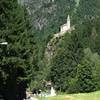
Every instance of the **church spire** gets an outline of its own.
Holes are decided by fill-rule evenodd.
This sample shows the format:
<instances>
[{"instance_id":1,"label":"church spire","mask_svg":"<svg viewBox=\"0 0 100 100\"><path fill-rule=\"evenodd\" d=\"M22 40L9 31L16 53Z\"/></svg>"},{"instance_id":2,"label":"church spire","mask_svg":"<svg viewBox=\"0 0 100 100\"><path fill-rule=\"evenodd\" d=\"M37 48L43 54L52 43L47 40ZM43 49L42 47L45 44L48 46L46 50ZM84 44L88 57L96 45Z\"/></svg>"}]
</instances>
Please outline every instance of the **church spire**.
<instances>
[{"instance_id":1,"label":"church spire","mask_svg":"<svg viewBox=\"0 0 100 100\"><path fill-rule=\"evenodd\" d=\"M70 16L68 14L67 21L67 28L70 29Z\"/></svg>"}]
</instances>

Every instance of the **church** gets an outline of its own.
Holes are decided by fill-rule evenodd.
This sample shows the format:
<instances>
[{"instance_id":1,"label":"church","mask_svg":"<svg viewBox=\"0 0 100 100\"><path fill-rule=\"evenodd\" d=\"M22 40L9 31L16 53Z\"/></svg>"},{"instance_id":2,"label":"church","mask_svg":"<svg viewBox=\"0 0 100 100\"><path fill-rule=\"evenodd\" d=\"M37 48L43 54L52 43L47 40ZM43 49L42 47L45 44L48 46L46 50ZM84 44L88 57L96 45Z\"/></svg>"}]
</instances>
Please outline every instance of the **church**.
<instances>
[{"instance_id":1,"label":"church","mask_svg":"<svg viewBox=\"0 0 100 100\"><path fill-rule=\"evenodd\" d=\"M54 38L62 36L68 31L71 29L70 20L70 16L68 15L67 19L67 23L66 23L61 26L60 27L60 32L55 34L54 33Z\"/></svg>"}]
</instances>

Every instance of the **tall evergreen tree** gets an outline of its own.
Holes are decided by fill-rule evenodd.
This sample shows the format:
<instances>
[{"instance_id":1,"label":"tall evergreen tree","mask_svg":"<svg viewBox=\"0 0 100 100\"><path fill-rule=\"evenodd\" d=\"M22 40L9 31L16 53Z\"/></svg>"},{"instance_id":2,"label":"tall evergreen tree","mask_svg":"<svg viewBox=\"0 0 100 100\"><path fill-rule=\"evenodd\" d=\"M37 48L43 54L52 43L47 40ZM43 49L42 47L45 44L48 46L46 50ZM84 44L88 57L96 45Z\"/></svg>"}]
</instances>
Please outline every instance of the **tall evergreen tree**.
<instances>
[{"instance_id":1,"label":"tall evergreen tree","mask_svg":"<svg viewBox=\"0 0 100 100\"><path fill-rule=\"evenodd\" d=\"M100 72L98 65L99 65L99 55L96 53L92 53L90 49L88 48L84 50L84 53L85 55L83 59L79 65L77 67L77 76L76 74L77 80L76 82L77 86L77 91L80 92L91 92L97 90L99 90L100 88L99 86L100 80L98 77L100 76L99 72Z\"/></svg>"},{"instance_id":2,"label":"tall evergreen tree","mask_svg":"<svg viewBox=\"0 0 100 100\"><path fill-rule=\"evenodd\" d=\"M33 63L33 51L34 46L33 37L31 30L31 26L29 24L29 20L27 14L27 13L24 8L17 4L17 0L0 0L0 94L4 99L5 100L23 100L24 97L25 99L25 94L27 86L27 84L29 81L32 75L31 76L31 71L34 70ZM7 42L7 44L5 45L1 44L5 42Z\"/></svg>"},{"instance_id":3,"label":"tall evergreen tree","mask_svg":"<svg viewBox=\"0 0 100 100\"><path fill-rule=\"evenodd\" d=\"M79 37L77 32L75 31L74 31L70 34L69 35L69 39L67 35L67 40L65 37L64 43L65 41L64 45L65 44L63 48L60 49L60 51L58 50L56 55L53 60L51 66L52 66L51 70L51 74L50 74L52 82L53 82L56 87L57 90L70 92L69 89L71 79L75 78L77 68L77 64L80 63L81 60L83 56L83 48L81 42L81 38Z\"/></svg>"}]
</instances>

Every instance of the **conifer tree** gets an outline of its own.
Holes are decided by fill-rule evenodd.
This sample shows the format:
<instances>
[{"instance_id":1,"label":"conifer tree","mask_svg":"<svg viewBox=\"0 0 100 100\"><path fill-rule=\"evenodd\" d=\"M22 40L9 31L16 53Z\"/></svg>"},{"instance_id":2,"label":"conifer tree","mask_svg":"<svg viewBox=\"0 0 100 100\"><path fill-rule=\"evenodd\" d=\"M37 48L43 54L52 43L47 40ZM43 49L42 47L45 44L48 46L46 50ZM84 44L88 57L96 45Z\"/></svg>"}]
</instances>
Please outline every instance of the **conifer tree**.
<instances>
[{"instance_id":1,"label":"conifer tree","mask_svg":"<svg viewBox=\"0 0 100 100\"><path fill-rule=\"evenodd\" d=\"M81 62L81 63L77 65L77 73L76 78L77 76L77 82L76 80L77 87L76 87L78 92L91 92L97 90L99 90L100 88L99 86L100 80L98 77L100 76L99 72L100 72L98 65L99 67L99 55L96 53L92 53L90 49L88 48L87 47L84 51L84 57Z\"/></svg>"},{"instance_id":2,"label":"conifer tree","mask_svg":"<svg viewBox=\"0 0 100 100\"><path fill-rule=\"evenodd\" d=\"M24 99L26 95L25 94L27 86L27 84L29 81L32 75L31 74L33 73L30 73L34 70L33 63L33 53L34 43L32 39L33 37L33 35L31 31L31 27L29 23L29 21L26 10L19 5L17 4L17 0L0 0L0 44L1 42L0 47L0 94L4 99L5 100L23 100L23 97ZM5 45L1 43L7 42L7 44Z\"/></svg>"},{"instance_id":3,"label":"conifer tree","mask_svg":"<svg viewBox=\"0 0 100 100\"><path fill-rule=\"evenodd\" d=\"M77 79L77 83L78 87L77 85L78 89L78 92L90 92L95 91L96 87L95 80L94 82L93 75L93 66L91 62L86 59L85 58L82 62L82 64L78 65L78 66L77 70L78 68L77 72L78 74L77 75L78 81Z\"/></svg>"},{"instance_id":4,"label":"conifer tree","mask_svg":"<svg viewBox=\"0 0 100 100\"><path fill-rule=\"evenodd\" d=\"M71 92L67 90L69 90L69 88L71 79L75 78L76 74L77 66L78 62L79 64L83 56L83 48L81 42L81 38L77 35L79 34L75 32L77 31L73 31L70 35L69 33L69 39L67 34L67 40L65 37L64 43L65 41L64 45L65 43L64 47L63 47L59 50L57 52L54 58L53 58L51 66L52 66L51 70L51 74L50 74L52 82L54 83L55 87L57 90Z\"/></svg>"}]
</instances>

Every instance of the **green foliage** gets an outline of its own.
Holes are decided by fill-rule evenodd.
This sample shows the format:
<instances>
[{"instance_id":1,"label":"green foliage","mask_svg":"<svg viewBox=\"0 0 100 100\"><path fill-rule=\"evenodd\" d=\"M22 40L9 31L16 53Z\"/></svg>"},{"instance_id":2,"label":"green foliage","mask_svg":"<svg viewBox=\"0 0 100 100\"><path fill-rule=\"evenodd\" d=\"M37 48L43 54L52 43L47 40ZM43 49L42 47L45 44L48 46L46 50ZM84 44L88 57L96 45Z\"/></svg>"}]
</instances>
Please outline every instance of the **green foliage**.
<instances>
[{"instance_id":1,"label":"green foliage","mask_svg":"<svg viewBox=\"0 0 100 100\"><path fill-rule=\"evenodd\" d=\"M99 55L95 54L95 53L93 54L89 48L88 48L84 50L85 55L83 59L80 64L77 65L77 71L76 78L75 78L73 83L74 87L73 86L70 90L72 91L73 90L72 88L75 88L75 91L73 92L91 92L97 90L99 90L100 87L99 86L100 81L98 77L99 75L99 70L96 69L99 67L97 67L99 59Z\"/></svg>"},{"instance_id":2,"label":"green foliage","mask_svg":"<svg viewBox=\"0 0 100 100\"><path fill-rule=\"evenodd\" d=\"M92 25L96 23L95 22L100 16L100 11L99 13L100 5L100 1L98 0L90 0L92 1L88 0L80 0L79 6L77 12L78 17L81 21L78 22L84 21L82 20L90 21L90 22ZM91 10L91 8L92 8L92 9Z\"/></svg>"},{"instance_id":3,"label":"green foliage","mask_svg":"<svg viewBox=\"0 0 100 100\"><path fill-rule=\"evenodd\" d=\"M99 89L100 87L99 88L100 81L98 77L100 75L99 72L100 72L99 70L97 71L96 69L99 69L98 61L100 60L99 57L100 56L96 53L92 53L92 52L89 48L85 49L82 47L84 46L83 43L84 39L81 37L84 36L77 32L81 32L78 30L76 30L71 33L72 34L67 34L65 38L66 39L63 39L61 43L62 43L62 46L60 46L61 44L59 44L58 49L54 57L50 66L52 66L51 69L50 77L54 85L57 90L70 93L77 92L89 92L94 91Z\"/></svg>"},{"instance_id":4,"label":"green foliage","mask_svg":"<svg viewBox=\"0 0 100 100\"><path fill-rule=\"evenodd\" d=\"M46 61L44 61L44 55L47 44L53 36L55 33L59 32L59 28L62 24L66 23L68 14L70 14L71 16L73 9L74 11L74 5L75 7L76 3L74 0L68 1L70 0L56 0L53 2L52 2L48 0L29 0L29 2L28 2L26 7L28 6L29 9L31 13L30 18L31 16L32 20L33 29L35 32L35 38L34 38L36 42L37 48L37 50L36 55L37 53L36 62L38 63L34 64L37 66L38 70L36 73L38 73L36 77L34 78L35 80L35 84L33 80L31 84L31 89L33 85L33 87L40 85L38 86L40 86L41 88L41 84L37 84L44 80L46 76L49 76L46 74L49 74L50 70L51 67L48 67L48 65Z\"/></svg>"},{"instance_id":5,"label":"green foliage","mask_svg":"<svg viewBox=\"0 0 100 100\"><path fill-rule=\"evenodd\" d=\"M99 41L99 35L100 31L98 27L99 27L100 23L99 21L100 17L100 11L99 13L100 5L100 1L98 0L90 0L92 1L88 0L80 0L79 5L74 15L73 16L73 20L74 18L73 22L80 30L81 33L79 34L83 34L84 41L83 41L87 47L89 47L93 50L95 51L93 52L97 52L97 50L96 48L100 49L98 48L100 47L96 45L100 43L98 43ZM98 52L99 54L99 51Z\"/></svg>"},{"instance_id":6,"label":"green foliage","mask_svg":"<svg viewBox=\"0 0 100 100\"><path fill-rule=\"evenodd\" d=\"M73 0L69 1L71 0L56 0L53 2L50 1L50 2L47 0L30 0L28 4L28 6L31 12L32 12L31 16L33 21L32 20L33 27L35 31L36 35L35 33L35 39L39 49L38 52L39 57L38 55L39 60L41 60L42 59L44 54L43 55L46 46L49 40L52 38L53 34L57 33L58 31L59 33L59 28L62 24L66 23L68 14L70 14L71 16L73 9L74 11L74 8L76 4L77 3Z\"/></svg>"},{"instance_id":7,"label":"green foliage","mask_svg":"<svg viewBox=\"0 0 100 100\"><path fill-rule=\"evenodd\" d=\"M56 0L52 3L53 2L43 1L38 0L36 1L34 0L29 6L30 10L33 11L32 16L35 31L36 31L35 38L37 45L38 49L37 50L37 67L39 68L38 73L38 74L35 78L35 84L33 81L34 87L37 86L38 82L42 83L43 79L52 80L52 81L54 85L57 90L71 92L69 93L76 92L87 92L97 90L99 89L99 80L97 76L98 76L100 71L99 70L97 71L96 69L99 69L99 63L97 63L98 59L99 59L100 49L100 21L99 22L100 16L100 10L99 12L100 6L100 1L98 0L70 0L72 1L66 0ZM44 61L44 53L48 42L53 36L53 34L58 32L59 30L60 25L61 25L66 22L66 17L67 19L68 13L71 17L71 25L75 25L75 31L68 33L62 38L57 40L56 50L53 58L49 67L46 61ZM42 28L40 28L40 30L38 25L39 23ZM80 78L79 84L77 84L77 83ZM84 51L84 48L91 48L89 49L85 49ZM81 87L81 84L83 84L83 87ZM80 73L82 71L85 73ZM42 86L40 84L38 87ZM88 80L87 76L88 77L90 78ZM91 52L95 52L94 54ZM40 8L37 7L39 6ZM85 75L83 74L86 73ZM91 85L90 87L88 86Z\"/></svg>"},{"instance_id":8,"label":"green foliage","mask_svg":"<svg viewBox=\"0 0 100 100\"><path fill-rule=\"evenodd\" d=\"M92 71L93 71L92 67L94 67L90 64L92 63L90 62L86 60L82 62L83 63L78 66L78 71L77 69L78 77L77 75L78 79L77 83L78 81L77 85L78 83L78 88L79 90L77 91L82 92L90 92L95 90L96 86L95 81L93 79L93 75Z\"/></svg>"},{"instance_id":9,"label":"green foliage","mask_svg":"<svg viewBox=\"0 0 100 100\"><path fill-rule=\"evenodd\" d=\"M34 65L33 61L34 57L33 58L34 53L33 48L34 50L34 41L32 40L33 36L29 22L29 17L28 19L27 13L24 9L17 4L17 1L11 0L13 1L5 0L1 0L0 3L0 43L5 42L9 43L6 45L0 44L0 95L2 95L5 100L23 100L21 99L25 98L25 94L27 86L27 84L30 80L34 69Z\"/></svg>"},{"instance_id":10,"label":"green foliage","mask_svg":"<svg viewBox=\"0 0 100 100\"><path fill-rule=\"evenodd\" d=\"M66 89L68 86L66 82L67 82L67 76L65 79L65 75L66 77L68 73L67 72L66 64L65 59L67 62L67 58L63 57L65 56L64 52L62 53L63 52L59 52L59 55L55 56L55 59L54 57L53 62L51 66L52 66L51 70L50 77L55 86L56 89L62 91L66 91Z\"/></svg>"},{"instance_id":11,"label":"green foliage","mask_svg":"<svg viewBox=\"0 0 100 100\"><path fill-rule=\"evenodd\" d=\"M67 91L68 93L69 85L72 84L73 77L74 78L75 78L77 70L77 67L76 67L78 63L80 63L81 60L83 56L82 48L83 50L82 45L80 39L81 39L76 32L77 31L73 31L71 34L67 34L67 41L65 37L64 43L65 41L64 45L65 43L64 47L60 48L60 50L58 50L54 58L53 58L51 66L52 66L50 75L51 77L51 79L55 86L57 90L63 91ZM69 35L69 39L68 37Z\"/></svg>"},{"instance_id":12,"label":"green foliage","mask_svg":"<svg viewBox=\"0 0 100 100\"><path fill-rule=\"evenodd\" d=\"M96 69L97 66L96 65L98 60L92 60L92 57L91 56L87 57L88 54L87 54L84 59L83 59L81 64L78 65L77 71L77 75L78 81L77 81L79 92L89 92L94 91L99 89L99 85L97 83L99 82L100 84L100 80L98 80L97 76L98 78L98 74L99 75L97 70ZM94 56L93 53L92 56Z\"/></svg>"}]
</instances>

